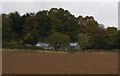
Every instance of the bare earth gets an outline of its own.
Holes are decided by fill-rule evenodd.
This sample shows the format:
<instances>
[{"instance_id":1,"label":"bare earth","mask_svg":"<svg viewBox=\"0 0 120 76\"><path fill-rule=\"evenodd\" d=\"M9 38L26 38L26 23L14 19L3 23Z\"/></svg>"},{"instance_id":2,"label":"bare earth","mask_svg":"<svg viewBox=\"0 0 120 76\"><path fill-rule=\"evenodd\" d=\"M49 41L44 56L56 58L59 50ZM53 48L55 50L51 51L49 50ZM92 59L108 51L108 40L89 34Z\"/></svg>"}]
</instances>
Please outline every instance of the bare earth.
<instances>
[{"instance_id":1,"label":"bare earth","mask_svg":"<svg viewBox=\"0 0 120 76\"><path fill-rule=\"evenodd\" d=\"M2 59L2 73L5 74L117 74L118 72L118 53L114 52L85 52L73 53L69 53L47 52L27 52L23 51L19 52L14 51L10 51L7 49L8 50L3 50Z\"/></svg>"}]
</instances>

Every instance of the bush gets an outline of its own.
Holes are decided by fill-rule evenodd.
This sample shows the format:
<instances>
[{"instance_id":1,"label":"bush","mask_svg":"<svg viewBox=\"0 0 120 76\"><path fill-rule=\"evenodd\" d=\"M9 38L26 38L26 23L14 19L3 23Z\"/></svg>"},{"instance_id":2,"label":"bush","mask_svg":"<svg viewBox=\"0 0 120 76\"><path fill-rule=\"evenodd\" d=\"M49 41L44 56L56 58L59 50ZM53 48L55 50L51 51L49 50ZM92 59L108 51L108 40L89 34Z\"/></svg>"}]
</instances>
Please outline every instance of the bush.
<instances>
[{"instance_id":1,"label":"bush","mask_svg":"<svg viewBox=\"0 0 120 76\"><path fill-rule=\"evenodd\" d=\"M24 44L22 44L12 41L13 42L4 43L2 44L2 48L6 48L15 49L42 49L42 48L34 46L28 46Z\"/></svg>"}]
</instances>

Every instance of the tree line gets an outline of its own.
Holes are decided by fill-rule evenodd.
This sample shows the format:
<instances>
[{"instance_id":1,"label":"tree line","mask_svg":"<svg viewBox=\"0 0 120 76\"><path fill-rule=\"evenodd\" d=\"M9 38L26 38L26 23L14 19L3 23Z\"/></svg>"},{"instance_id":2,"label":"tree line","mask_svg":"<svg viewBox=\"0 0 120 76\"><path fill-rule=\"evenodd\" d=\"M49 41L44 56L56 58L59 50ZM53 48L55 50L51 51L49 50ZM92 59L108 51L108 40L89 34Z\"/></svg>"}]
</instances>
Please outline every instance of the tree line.
<instances>
[{"instance_id":1,"label":"tree line","mask_svg":"<svg viewBox=\"0 0 120 76\"><path fill-rule=\"evenodd\" d=\"M120 49L120 44L119 46L120 40L120 30L116 30L118 29L115 27L110 27L104 28L104 26L103 24L99 24L92 16L85 16L87 17L80 16L76 17L69 12L68 10L64 10L63 8L52 8L49 10L45 10L39 11L36 13L27 13L21 16L18 12L19 11L8 13L10 14L1 14L2 18L2 43L16 42L18 44L27 44L34 45L38 42L47 42L55 46L57 50L61 45L64 46L65 46L71 42L79 42L80 45L82 49Z\"/></svg>"}]
</instances>

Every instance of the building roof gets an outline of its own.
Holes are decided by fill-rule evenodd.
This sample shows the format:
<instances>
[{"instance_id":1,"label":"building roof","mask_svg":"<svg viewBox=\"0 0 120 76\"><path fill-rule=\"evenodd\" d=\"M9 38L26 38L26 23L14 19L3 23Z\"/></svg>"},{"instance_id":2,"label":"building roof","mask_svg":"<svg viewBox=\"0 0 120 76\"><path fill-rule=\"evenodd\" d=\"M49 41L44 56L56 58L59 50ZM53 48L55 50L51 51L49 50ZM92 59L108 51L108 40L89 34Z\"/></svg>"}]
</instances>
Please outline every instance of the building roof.
<instances>
[{"instance_id":1,"label":"building roof","mask_svg":"<svg viewBox=\"0 0 120 76\"><path fill-rule=\"evenodd\" d=\"M77 42L74 42L70 43L70 46L77 46L79 44Z\"/></svg>"},{"instance_id":2,"label":"building roof","mask_svg":"<svg viewBox=\"0 0 120 76\"><path fill-rule=\"evenodd\" d=\"M44 42L39 42L35 45L38 46L49 46L49 44Z\"/></svg>"}]
</instances>

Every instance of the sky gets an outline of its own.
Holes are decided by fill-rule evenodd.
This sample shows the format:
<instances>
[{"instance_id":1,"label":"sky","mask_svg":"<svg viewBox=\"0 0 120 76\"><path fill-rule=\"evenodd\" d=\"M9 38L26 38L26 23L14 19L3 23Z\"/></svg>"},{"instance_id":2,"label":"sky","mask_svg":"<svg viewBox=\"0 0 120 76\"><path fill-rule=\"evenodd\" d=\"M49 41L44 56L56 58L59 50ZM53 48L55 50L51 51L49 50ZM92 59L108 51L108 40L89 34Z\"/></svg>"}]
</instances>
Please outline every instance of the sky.
<instances>
[{"instance_id":1,"label":"sky","mask_svg":"<svg viewBox=\"0 0 120 76\"><path fill-rule=\"evenodd\" d=\"M13 0L10 2L9 2L6 0L4 0L2 3L2 13L6 13L7 14L11 12L17 11L21 14L23 14L27 12L29 13L30 12L35 12L35 13L41 10L49 10L51 8L62 8L66 10L69 10L71 13L72 14L76 16L77 18L80 15L84 17L87 16L92 16L97 20L99 24L104 24L105 26L106 27L111 26L118 27L118 1L116 0L112 1L114 0L106 0L99 2L95 1L81 0L80 1L74 0L74 2L69 0L68 2L68 0L64 2L65 1L59 1L59 0L56 2L55 0L51 1L46 0L43 2L44 1L40 1L34 0L35 1L30 0L29 2L24 0L25 1L19 1L19 0L17 1Z\"/></svg>"}]
</instances>

